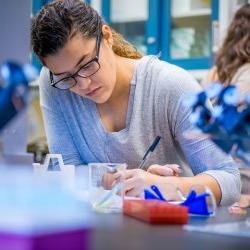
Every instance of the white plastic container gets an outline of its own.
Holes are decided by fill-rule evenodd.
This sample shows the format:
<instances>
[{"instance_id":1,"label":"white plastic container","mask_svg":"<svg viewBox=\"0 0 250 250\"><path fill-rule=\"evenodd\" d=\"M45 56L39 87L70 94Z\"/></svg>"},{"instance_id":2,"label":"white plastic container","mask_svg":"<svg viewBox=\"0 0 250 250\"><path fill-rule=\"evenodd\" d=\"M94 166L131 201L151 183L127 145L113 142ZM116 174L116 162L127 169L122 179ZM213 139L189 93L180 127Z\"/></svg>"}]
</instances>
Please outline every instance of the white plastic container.
<instances>
[{"instance_id":1,"label":"white plastic container","mask_svg":"<svg viewBox=\"0 0 250 250\"><path fill-rule=\"evenodd\" d=\"M124 191L124 177L125 171L127 167L127 164L117 163L89 163L89 192L90 201L94 210L98 212L110 213L115 212L122 212L123 205Z\"/></svg>"}]
</instances>

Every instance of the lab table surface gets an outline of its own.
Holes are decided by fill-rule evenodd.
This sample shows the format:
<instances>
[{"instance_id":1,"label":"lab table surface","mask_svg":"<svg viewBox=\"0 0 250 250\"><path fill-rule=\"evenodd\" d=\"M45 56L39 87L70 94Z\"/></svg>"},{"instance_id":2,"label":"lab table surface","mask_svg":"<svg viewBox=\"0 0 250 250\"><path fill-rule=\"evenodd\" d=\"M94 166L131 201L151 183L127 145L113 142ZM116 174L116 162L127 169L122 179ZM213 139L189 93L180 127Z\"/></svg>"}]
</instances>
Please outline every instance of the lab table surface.
<instances>
[{"instance_id":1,"label":"lab table surface","mask_svg":"<svg viewBox=\"0 0 250 250\"><path fill-rule=\"evenodd\" d=\"M181 225L152 225L135 219L122 214L96 214L95 216L94 229L91 238L91 249L96 250L102 249L115 250L136 250L141 249L145 250L170 249L183 249L187 250L200 249L205 250L226 249L231 250L250 249L250 237L228 236L219 234L190 231L184 230ZM189 219L188 225L204 225L231 222L242 221L249 217L250 219L250 209L248 209L248 213L246 216L234 215L230 215L226 207L219 207L215 217L207 218L203 218L193 217Z\"/></svg>"}]
</instances>

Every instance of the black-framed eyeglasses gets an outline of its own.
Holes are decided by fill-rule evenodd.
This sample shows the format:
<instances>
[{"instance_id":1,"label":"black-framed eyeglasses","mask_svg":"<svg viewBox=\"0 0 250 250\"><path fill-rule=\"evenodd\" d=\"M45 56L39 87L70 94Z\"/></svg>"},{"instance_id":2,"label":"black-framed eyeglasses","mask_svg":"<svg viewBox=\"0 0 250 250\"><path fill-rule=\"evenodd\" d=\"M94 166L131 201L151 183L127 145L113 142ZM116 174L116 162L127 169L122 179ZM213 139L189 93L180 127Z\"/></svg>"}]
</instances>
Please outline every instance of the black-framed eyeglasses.
<instances>
[{"instance_id":1,"label":"black-framed eyeglasses","mask_svg":"<svg viewBox=\"0 0 250 250\"><path fill-rule=\"evenodd\" d=\"M100 69L99 58L100 45L102 38L102 32L100 32L97 37L96 42L96 56L88 62L82 66L81 67L78 71L71 75L63 78L58 77L60 76L53 75L50 71L50 76L51 86L62 90L67 90L73 87L77 84L77 80L76 77L80 77L85 78L89 77L93 75Z\"/></svg>"}]
</instances>

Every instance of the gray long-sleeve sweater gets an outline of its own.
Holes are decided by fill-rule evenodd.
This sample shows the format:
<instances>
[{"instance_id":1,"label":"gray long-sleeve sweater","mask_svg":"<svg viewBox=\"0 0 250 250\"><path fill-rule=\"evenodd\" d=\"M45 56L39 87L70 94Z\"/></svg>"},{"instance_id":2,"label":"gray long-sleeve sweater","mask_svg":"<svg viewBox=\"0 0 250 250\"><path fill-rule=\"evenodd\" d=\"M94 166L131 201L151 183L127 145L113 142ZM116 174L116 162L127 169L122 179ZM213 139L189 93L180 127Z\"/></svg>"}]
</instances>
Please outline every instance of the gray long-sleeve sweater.
<instances>
[{"instance_id":1,"label":"gray long-sleeve sweater","mask_svg":"<svg viewBox=\"0 0 250 250\"><path fill-rule=\"evenodd\" d=\"M228 205L239 199L241 185L239 172L236 163L229 157L223 154L221 150L217 148L215 144L207 139L187 136L189 130L193 128L189 120L191 110L182 104L186 94L201 90L199 84L184 70L178 67L159 60L155 57L145 56L137 62L131 85L125 128L118 132L108 132L103 125L95 103L70 91L61 91L49 86L49 77L48 70L44 67L41 73L40 82L41 108L43 112L46 131L50 152L55 153L61 153L66 164L86 164L90 162L126 162L130 168L134 168L138 165L147 149L158 134L162 139L151 157L147 162L148 166L152 164L179 164L183 169L183 176L189 176L205 173L215 178L220 186L222 194L221 204Z\"/></svg>"}]
</instances>

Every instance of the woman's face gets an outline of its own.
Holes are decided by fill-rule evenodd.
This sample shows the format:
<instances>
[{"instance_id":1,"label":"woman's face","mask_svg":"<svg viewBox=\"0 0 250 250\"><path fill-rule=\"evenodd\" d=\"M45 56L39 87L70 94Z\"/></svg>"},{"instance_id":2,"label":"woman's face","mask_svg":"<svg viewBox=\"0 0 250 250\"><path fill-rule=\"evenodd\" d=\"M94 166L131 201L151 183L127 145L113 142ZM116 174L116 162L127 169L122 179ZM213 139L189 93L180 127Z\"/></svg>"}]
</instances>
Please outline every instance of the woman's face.
<instances>
[{"instance_id":1,"label":"woman's face","mask_svg":"<svg viewBox=\"0 0 250 250\"><path fill-rule=\"evenodd\" d=\"M116 80L116 71L115 56L109 43L107 37L109 38L109 34L104 34L99 44L100 46L98 63L99 62L100 67L98 70L98 64L94 71L95 73L92 75L84 78L79 76L75 76L77 83L69 90L79 95L90 99L99 104L105 103L111 96L115 86ZM72 75L82 68L83 70L79 71L79 75L83 71L88 72L88 67L82 67L96 57L96 48L98 45L95 38L91 39L83 37L79 32L69 40L62 49L61 49L54 55L50 55L44 58L45 65L47 66L57 80L59 80Z\"/></svg>"}]
</instances>

